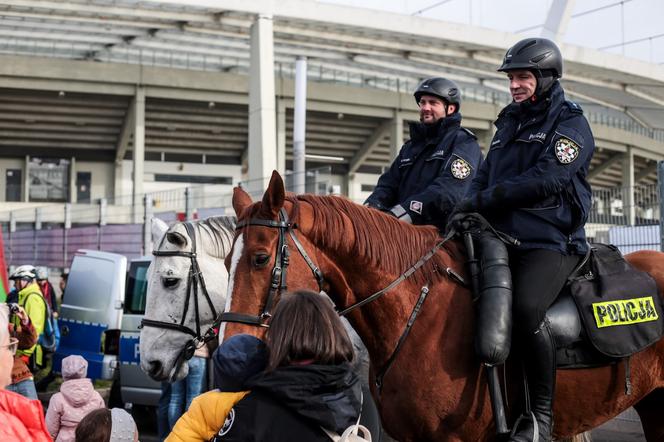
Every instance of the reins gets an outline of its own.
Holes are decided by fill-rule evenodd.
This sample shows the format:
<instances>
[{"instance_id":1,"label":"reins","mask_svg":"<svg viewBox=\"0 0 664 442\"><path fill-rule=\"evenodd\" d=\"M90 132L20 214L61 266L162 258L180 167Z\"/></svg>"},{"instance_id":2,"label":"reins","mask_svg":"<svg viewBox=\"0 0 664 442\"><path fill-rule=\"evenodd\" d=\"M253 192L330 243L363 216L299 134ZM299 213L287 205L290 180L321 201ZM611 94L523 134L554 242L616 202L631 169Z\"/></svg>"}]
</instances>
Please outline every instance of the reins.
<instances>
[{"instance_id":1,"label":"reins","mask_svg":"<svg viewBox=\"0 0 664 442\"><path fill-rule=\"evenodd\" d=\"M279 236L274 267L271 274L271 281L263 311L258 315L252 315L241 313L225 312L220 315L220 322L233 322L269 328L268 322L276 295L279 291L287 289L285 278L290 256L289 248L285 241L286 233L291 237L296 248L307 264L318 283L320 292L322 292L325 279L320 269L308 255L294 232L297 228L296 224L289 221L287 212L281 207L278 221L253 218L239 222L236 226L236 231L253 225L279 229ZM456 233L453 229L426 253L421 258L384 288L347 307L337 311L340 316L345 316L349 313L366 305L380 298L406 280L427 263ZM425 300L429 292L428 286L424 285L421 290L419 297L411 313L403 331L393 351L382 368L376 374L376 385L379 391L382 389L383 379L395 361L403 345L413 326ZM462 276L447 266L445 273L449 279L465 287L466 283Z\"/></svg>"}]
</instances>

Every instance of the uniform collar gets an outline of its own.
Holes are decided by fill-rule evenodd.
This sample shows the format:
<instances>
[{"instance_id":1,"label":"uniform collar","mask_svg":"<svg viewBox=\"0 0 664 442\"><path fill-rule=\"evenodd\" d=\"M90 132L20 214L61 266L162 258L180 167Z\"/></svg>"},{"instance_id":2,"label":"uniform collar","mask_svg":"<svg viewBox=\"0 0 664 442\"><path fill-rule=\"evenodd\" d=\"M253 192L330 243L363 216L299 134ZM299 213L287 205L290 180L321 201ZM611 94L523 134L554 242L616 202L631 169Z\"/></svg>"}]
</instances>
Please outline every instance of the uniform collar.
<instances>
[{"instance_id":1,"label":"uniform collar","mask_svg":"<svg viewBox=\"0 0 664 442\"><path fill-rule=\"evenodd\" d=\"M508 118L517 121L522 121L534 118L538 120L543 119L553 110L558 109L563 103L565 99L563 89L559 82L556 80L549 90L535 101L528 100L520 103L513 102L506 106L499 114L496 126L502 120Z\"/></svg>"},{"instance_id":2,"label":"uniform collar","mask_svg":"<svg viewBox=\"0 0 664 442\"><path fill-rule=\"evenodd\" d=\"M438 140L451 128L455 128L459 127L462 119L461 113L457 112L447 117L442 118L435 123L430 125L419 122L413 122L409 124L410 132L410 136L411 140L418 140L416 141L424 140L431 141Z\"/></svg>"}]
</instances>

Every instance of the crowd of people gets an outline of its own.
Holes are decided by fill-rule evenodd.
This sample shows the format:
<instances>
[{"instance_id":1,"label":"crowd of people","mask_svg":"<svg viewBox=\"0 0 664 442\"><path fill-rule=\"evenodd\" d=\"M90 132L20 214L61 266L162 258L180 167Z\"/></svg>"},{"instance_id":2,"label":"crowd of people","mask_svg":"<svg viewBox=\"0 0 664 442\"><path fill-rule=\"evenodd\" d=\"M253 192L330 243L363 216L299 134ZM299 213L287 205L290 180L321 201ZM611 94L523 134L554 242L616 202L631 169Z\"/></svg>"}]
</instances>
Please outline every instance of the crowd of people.
<instances>
[{"instance_id":1,"label":"crowd of people","mask_svg":"<svg viewBox=\"0 0 664 442\"><path fill-rule=\"evenodd\" d=\"M514 283L515 336L529 358L525 362L533 419L517 429L510 440L518 442L532 440L533 428L538 428L540 440L551 441L553 396L556 364L554 343L544 317L570 271L587 249L584 227L590 205L590 189L586 177L594 147L593 135L579 105L566 100L559 80L563 75L562 55L554 43L541 37L522 40L508 50L499 71L506 73L513 102L499 113L496 123L497 130L484 161L475 135L461 126L461 91L454 82L444 78L425 79L413 94L420 111L420 122L410 124L410 137L391 166L380 178L366 205L386 212L406 223L435 225L444 231L457 213L480 212L498 229L521 240L509 250ZM328 441L352 428L359 434L362 422L376 441L380 439L380 425L366 418L371 400L365 396L351 364L355 356L352 344L328 298L306 290L282 295L271 319L265 342L246 334L227 339L212 356L216 390L204 393L207 388L206 354L197 354L189 363L189 377L173 384L165 384L161 409L168 411L168 441L284 441L289 440ZM108 409L87 376L87 361L78 355L63 359L60 391L51 397L45 417L37 395L35 372L49 364L49 355L40 343L50 317L58 317L58 303L47 273L28 265L17 268L11 275L16 287L0 310L0 411L5 419L0 432L7 440L106 441L138 440L138 432L130 415L122 409ZM538 282L547 279L546 287Z\"/></svg>"}]
</instances>

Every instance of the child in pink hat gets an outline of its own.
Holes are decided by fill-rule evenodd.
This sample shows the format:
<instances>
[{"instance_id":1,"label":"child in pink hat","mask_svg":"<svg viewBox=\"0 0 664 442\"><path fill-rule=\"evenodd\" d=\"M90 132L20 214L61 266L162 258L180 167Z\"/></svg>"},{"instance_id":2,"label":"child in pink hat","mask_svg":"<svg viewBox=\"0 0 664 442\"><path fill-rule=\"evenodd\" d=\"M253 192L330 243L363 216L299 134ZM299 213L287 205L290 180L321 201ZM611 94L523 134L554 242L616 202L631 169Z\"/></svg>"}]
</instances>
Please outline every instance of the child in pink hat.
<instances>
[{"instance_id":1,"label":"child in pink hat","mask_svg":"<svg viewBox=\"0 0 664 442\"><path fill-rule=\"evenodd\" d=\"M66 357L62 361L62 376L64 381L60 388L60 392L53 395L50 400L46 415L46 423L50 434L55 442L75 442L75 430L77 425L89 412L99 408L104 408L105 404L99 393L95 391L92 382L87 376L88 363L83 357L76 355Z\"/></svg>"}]
</instances>

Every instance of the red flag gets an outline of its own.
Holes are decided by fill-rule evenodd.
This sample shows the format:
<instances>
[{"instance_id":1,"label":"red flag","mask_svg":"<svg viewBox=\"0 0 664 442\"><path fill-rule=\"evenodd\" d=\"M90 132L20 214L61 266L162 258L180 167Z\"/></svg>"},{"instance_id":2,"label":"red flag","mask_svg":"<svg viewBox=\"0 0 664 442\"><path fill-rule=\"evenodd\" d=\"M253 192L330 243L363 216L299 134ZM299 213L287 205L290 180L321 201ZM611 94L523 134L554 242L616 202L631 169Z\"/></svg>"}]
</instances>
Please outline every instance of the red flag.
<instances>
[{"instance_id":1,"label":"red flag","mask_svg":"<svg viewBox=\"0 0 664 442\"><path fill-rule=\"evenodd\" d=\"M2 230L0 228L0 301L5 303L9 286L8 281L7 269L4 252L4 243L2 234Z\"/></svg>"}]
</instances>

